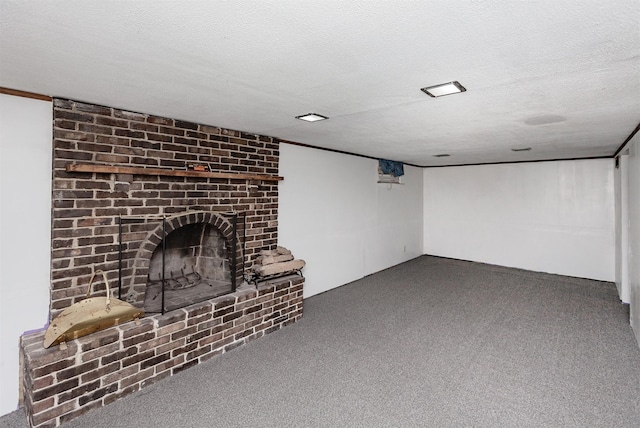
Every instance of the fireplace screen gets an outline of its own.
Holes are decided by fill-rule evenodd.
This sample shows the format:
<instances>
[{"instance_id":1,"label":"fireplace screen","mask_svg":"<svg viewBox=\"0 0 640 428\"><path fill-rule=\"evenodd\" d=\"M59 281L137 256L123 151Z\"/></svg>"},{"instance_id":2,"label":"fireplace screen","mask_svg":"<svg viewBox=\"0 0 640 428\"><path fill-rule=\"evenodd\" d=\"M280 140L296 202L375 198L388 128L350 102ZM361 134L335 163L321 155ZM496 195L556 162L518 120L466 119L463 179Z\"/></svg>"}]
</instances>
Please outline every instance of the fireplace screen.
<instances>
[{"instance_id":1,"label":"fireplace screen","mask_svg":"<svg viewBox=\"0 0 640 428\"><path fill-rule=\"evenodd\" d=\"M121 217L119 223L119 280L119 296L140 307L147 313L162 313L226 294L234 292L244 272L242 246L244 239L238 240L239 231L244 232L246 222L244 213L199 213L195 215L191 213L168 218L145 218Z\"/></svg>"}]
</instances>

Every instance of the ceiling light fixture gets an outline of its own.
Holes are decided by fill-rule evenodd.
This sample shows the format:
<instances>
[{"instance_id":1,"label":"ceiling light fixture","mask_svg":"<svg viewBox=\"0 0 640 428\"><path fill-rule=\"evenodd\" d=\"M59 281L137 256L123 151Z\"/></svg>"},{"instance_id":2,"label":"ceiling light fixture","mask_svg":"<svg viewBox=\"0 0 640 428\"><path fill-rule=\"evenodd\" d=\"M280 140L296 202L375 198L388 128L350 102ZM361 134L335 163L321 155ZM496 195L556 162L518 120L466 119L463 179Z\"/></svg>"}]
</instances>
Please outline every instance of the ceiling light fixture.
<instances>
[{"instance_id":1,"label":"ceiling light fixture","mask_svg":"<svg viewBox=\"0 0 640 428\"><path fill-rule=\"evenodd\" d=\"M532 148L530 147L527 147L523 148L512 148L511 151L516 152L524 152L532 150Z\"/></svg>"},{"instance_id":2,"label":"ceiling light fixture","mask_svg":"<svg viewBox=\"0 0 640 428\"><path fill-rule=\"evenodd\" d=\"M445 153L444 154L440 154L432 155L435 157L448 157L452 155Z\"/></svg>"},{"instance_id":3,"label":"ceiling light fixture","mask_svg":"<svg viewBox=\"0 0 640 428\"><path fill-rule=\"evenodd\" d=\"M452 82L421 88L421 91L432 97L438 97L458 93L464 92L467 90L457 81L452 81Z\"/></svg>"},{"instance_id":4,"label":"ceiling light fixture","mask_svg":"<svg viewBox=\"0 0 640 428\"><path fill-rule=\"evenodd\" d=\"M298 119L309 122L315 122L328 119L329 118L315 113L307 113L309 114L299 115L301 116L296 116L296 119Z\"/></svg>"}]
</instances>

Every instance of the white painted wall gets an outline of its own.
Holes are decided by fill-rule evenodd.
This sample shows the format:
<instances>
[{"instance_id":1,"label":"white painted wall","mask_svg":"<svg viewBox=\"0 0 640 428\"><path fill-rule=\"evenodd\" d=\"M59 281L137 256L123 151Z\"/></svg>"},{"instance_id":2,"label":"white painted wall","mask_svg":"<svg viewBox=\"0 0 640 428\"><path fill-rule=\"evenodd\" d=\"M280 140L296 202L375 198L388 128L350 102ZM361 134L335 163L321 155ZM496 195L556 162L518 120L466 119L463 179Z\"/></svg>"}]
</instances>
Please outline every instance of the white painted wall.
<instances>
[{"instance_id":1,"label":"white painted wall","mask_svg":"<svg viewBox=\"0 0 640 428\"><path fill-rule=\"evenodd\" d=\"M279 172L285 179L279 186L279 243L290 249L297 258L305 259L308 263L303 272L306 278L304 298L323 292L416 257L422 255L422 169L405 166L405 185L391 185L377 184L377 161L370 159L281 143Z\"/></svg>"},{"instance_id":2,"label":"white painted wall","mask_svg":"<svg viewBox=\"0 0 640 428\"><path fill-rule=\"evenodd\" d=\"M614 181L612 160L605 159L439 168L424 169L424 252L428 254L579 277L613 281L615 264L614 221Z\"/></svg>"},{"instance_id":3,"label":"white painted wall","mask_svg":"<svg viewBox=\"0 0 640 428\"><path fill-rule=\"evenodd\" d=\"M44 327L48 318L50 272L51 199L52 157L52 103L48 102L0 94L0 349L0 416L17 409L19 390L19 337L23 332Z\"/></svg>"},{"instance_id":4,"label":"white painted wall","mask_svg":"<svg viewBox=\"0 0 640 428\"><path fill-rule=\"evenodd\" d=\"M640 343L640 134L637 134L631 141L629 147L628 172L628 230L629 252L628 256L629 270L629 280L631 299L630 305L631 319L631 324L637 339Z\"/></svg>"},{"instance_id":5,"label":"white painted wall","mask_svg":"<svg viewBox=\"0 0 640 428\"><path fill-rule=\"evenodd\" d=\"M614 169L615 189L615 247L616 251L615 260L615 281L621 301L625 303L630 303L630 294L628 264L629 243L628 242L628 170L628 155L619 156L619 164L618 168Z\"/></svg>"},{"instance_id":6,"label":"white painted wall","mask_svg":"<svg viewBox=\"0 0 640 428\"><path fill-rule=\"evenodd\" d=\"M377 161L287 144L281 144L280 174L286 178L280 185L279 222L280 244L289 247L297 257L307 259L305 297L326 291L425 253L582 277L614 280L614 179L612 160L599 160L424 169L406 167L405 185L388 186L375 183ZM44 327L47 321L49 297L51 159L51 103L0 94L0 415L13 411L18 404L18 339L23 332ZM628 163L629 255L632 325L640 338L640 139L637 135L631 145ZM14 159L29 159L28 165ZM15 227L21 222L29 227Z\"/></svg>"}]
</instances>

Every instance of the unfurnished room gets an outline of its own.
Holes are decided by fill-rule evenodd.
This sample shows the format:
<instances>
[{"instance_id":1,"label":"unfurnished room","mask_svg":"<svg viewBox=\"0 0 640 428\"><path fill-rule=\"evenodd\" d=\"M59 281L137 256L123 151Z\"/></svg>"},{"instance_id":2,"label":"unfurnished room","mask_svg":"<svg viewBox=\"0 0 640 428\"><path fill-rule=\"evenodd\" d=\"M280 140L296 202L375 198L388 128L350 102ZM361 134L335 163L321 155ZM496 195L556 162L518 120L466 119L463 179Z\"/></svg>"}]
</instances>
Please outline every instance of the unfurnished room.
<instances>
[{"instance_id":1,"label":"unfurnished room","mask_svg":"<svg viewBox=\"0 0 640 428\"><path fill-rule=\"evenodd\" d=\"M0 426L5 427L440 427L640 427L640 4L637 0L593 1L292 1L0 1Z\"/></svg>"}]
</instances>

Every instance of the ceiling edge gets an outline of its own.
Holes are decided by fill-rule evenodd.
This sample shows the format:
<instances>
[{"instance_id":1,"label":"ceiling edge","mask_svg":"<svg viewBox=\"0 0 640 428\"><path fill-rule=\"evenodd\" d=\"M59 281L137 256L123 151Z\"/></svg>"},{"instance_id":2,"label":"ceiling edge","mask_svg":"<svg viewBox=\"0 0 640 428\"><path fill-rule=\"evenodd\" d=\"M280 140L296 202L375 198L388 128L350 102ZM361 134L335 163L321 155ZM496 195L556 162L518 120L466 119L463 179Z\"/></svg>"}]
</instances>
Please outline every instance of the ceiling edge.
<instances>
[{"instance_id":1,"label":"ceiling edge","mask_svg":"<svg viewBox=\"0 0 640 428\"><path fill-rule=\"evenodd\" d=\"M320 150L332 152L342 154L375 160L379 160L381 158L372 156L360 154L355 153L341 150L322 147L311 145L309 144L280 139L278 139L280 143L284 143L298 146ZM401 162L405 165L420 168L424 168L424 166L414 164L405 162Z\"/></svg>"},{"instance_id":2,"label":"ceiling edge","mask_svg":"<svg viewBox=\"0 0 640 428\"><path fill-rule=\"evenodd\" d=\"M435 168L456 167L469 166L492 165L512 164L529 163L554 162L561 161L573 161L584 160L607 159L611 159L615 156L596 156L594 157L570 158L557 158L534 160L512 161L494 162L476 163L460 164L442 165L426 166L422 166L422 168Z\"/></svg>"},{"instance_id":3,"label":"ceiling edge","mask_svg":"<svg viewBox=\"0 0 640 428\"><path fill-rule=\"evenodd\" d=\"M619 147L613 155L612 157L616 157L623 151L626 146L640 130L640 122L636 127L629 135Z\"/></svg>"}]
</instances>

